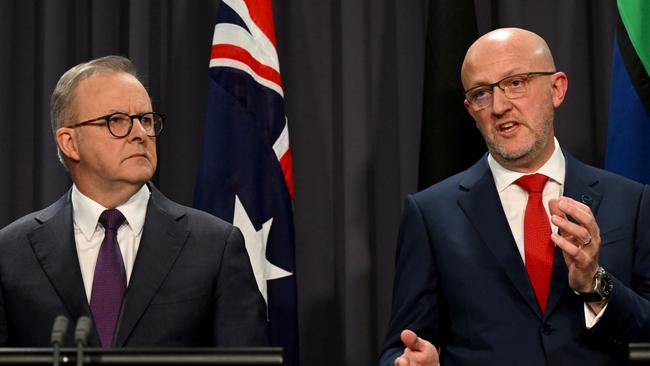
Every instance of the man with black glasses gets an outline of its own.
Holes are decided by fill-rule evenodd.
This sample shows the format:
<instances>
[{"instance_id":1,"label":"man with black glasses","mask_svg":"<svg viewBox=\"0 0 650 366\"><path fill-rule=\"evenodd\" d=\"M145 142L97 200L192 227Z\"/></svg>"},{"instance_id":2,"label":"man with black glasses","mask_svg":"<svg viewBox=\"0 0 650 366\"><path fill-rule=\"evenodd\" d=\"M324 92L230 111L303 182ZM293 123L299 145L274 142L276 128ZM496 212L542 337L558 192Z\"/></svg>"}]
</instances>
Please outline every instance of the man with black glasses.
<instances>
[{"instance_id":1,"label":"man with black glasses","mask_svg":"<svg viewBox=\"0 0 650 366\"><path fill-rule=\"evenodd\" d=\"M567 76L556 68L549 48L541 37L524 29L508 28L493 31L479 38L468 50L461 69L461 77L465 90L464 105L473 118L487 145L488 154L470 168L406 199L398 242L392 316L379 365L625 365L626 343L636 341L650 341L650 189L646 186L581 163L562 150L554 135L554 112L563 102L567 89Z\"/></svg>"},{"instance_id":2,"label":"man with black glasses","mask_svg":"<svg viewBox=\"0 0 650 366\"><path fill-rule=\"evenodd\" d=\"M100 347L221 346L262 346L267 344L266 313L264 301L257 287L241 233L231 225L213 216L172 202L149 183L157 165L156 138L163 130L164 116L154 111L148 93L137 78L132 62L124 57L108 56L75 66L61 77L51 97L51 122L60 160L69 172L74 184L65 195L49 207L21 218L0 231L0 346L49 346L51 325L57 315L65 315L73 321L84 315L94 320L88 346ZM66 344L72 345L73 332L69 332Z\"/></svg>"}]
</instances>

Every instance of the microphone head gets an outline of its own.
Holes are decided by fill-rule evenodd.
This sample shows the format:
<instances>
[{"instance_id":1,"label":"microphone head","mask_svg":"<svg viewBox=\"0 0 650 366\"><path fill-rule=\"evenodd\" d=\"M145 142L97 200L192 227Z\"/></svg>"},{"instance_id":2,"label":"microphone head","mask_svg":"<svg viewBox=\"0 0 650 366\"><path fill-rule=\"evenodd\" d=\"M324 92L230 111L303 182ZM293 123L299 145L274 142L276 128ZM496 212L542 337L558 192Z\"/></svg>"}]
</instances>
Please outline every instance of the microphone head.
<instances>
[{"instance_id":1,"label":"microphone head","mask_svg":"<svg viewBox=\"0 0 650 366\"><path fill-rule=\"evenodd\" d=\"M64 338L68 328L69 320L66 316L62 315L58 315L55 319L52 329L51 336L51 343L54 347L54 345L62 345L64 341Z\"/></svg>"},{"instance_id":2,"label":"microphone head","mask_svg":"<svg viewBox=\"0 0 650 366\"><path fill-rule=\"evenodd\" d=\"M90 331L91 325L91 321L89 317L85 316L81 316L77 321L75 332L75 343L77 344L81 343L85 347L87 344L87 339Z\"/></svg>"}]
</instances>

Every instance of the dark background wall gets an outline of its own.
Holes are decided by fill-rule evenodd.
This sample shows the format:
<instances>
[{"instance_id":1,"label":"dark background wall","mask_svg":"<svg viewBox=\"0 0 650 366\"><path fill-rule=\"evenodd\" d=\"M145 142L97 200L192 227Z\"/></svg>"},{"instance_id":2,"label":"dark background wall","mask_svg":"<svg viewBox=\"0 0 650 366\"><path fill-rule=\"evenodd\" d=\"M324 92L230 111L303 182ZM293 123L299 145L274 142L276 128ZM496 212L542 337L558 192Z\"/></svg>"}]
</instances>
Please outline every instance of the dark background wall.
<instances>
[{"instance_id":1,"label":"dark background wall","mask_svg":"<svg viewBox=\"0 0 650 366\"><path fill-rule=\"evenodd\" d=\"M403 196L416 190L422 107L424 53L428 0L286 0L274 2L276 29L294 161L296 245L302 365L372 365L375 361L389 314L395 242ZM201 0L0 0L0 223L0 227L29 212L46 206L66 191L71 183L57 161L49 124L49 96L60 75L74 64L107 54L123 54L133 59L149 90L156 109L168 115L168 122L158 143L159 166L154 183L171 198L190 206L202 134L212 29L219 0ZM558 68L569 75L569 93L564 105L556 115L556 132L563 147L586 162L602 166L607 122L609 69L616 14L615 0L475 0L478 33L505 26L521 26L542 34L553 50ZM441 72L459 73L459 66ZM453 31L439 36L454 38Z\"/></svg>"}]
</instances>

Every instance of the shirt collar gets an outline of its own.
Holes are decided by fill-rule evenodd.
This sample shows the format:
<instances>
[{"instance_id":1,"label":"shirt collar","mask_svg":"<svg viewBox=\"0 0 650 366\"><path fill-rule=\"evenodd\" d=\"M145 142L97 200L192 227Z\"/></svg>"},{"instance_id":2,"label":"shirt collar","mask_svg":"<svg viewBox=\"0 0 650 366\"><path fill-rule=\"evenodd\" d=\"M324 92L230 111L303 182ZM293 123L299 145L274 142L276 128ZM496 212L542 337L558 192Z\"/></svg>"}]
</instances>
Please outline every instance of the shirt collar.
<instances>
[{"instance_id":1,"label":"shirt collar","mask_svg":"<svg viewBox=\"0 0 650 366\"><path fill-rule=\"evenodd\" d=\"M76 185L73 184L71 198L73 209L73 217L74 221L81 231L86 239L90 240L98 224L99 217L106 208L86 196L77 189ZM126 222L131 228L135 234L139 234L143 227L146 214L146 210L150 194L149 188L145 184L126 202L116 208L125 216Z\"/></svg>"},{"instance_id":2,"label":"shirt collar","mask_svg":"<svg viewBox=\"0 0 650 366\"><path fill-rule=\"evenodd\" d=\"M565 175L565 158L561 150L559 143L554 136L554 150L551 156L541 168L533 173L539 173L547 176L552 180L561 185L564 185ZM495 184L498 192L501 192L512 184L526 173L517 172L507 169L500 164L488 153L488 164L494 178Z\"/></svg>"}]
</instances>

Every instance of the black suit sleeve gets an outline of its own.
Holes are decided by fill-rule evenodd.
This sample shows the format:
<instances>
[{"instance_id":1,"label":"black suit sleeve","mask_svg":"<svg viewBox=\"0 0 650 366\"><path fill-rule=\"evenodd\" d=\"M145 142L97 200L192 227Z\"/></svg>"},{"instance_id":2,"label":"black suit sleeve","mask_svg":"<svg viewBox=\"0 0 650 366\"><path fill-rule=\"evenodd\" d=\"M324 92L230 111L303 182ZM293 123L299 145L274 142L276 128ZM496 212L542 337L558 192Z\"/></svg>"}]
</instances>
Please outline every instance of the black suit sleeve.
<instances>
[{"instance_id":1,"label":"black suit sleeve","mask_svg":"<svg viewBox=\"0 0 650 366\"><path fill-rule=\"evenodd\" d=\"M257 286L248 255L245 248L244 239L239 229L234 226L228 237L223 254L215 291L214 305L214 338L217 346L235 347L240 346L268 346L268 336L266 316L266 307L262 296Z\"/></svg>"},{"instance_id":2,"label":"black suit sleeve","mask_svg":"<svg viewBox=\"0 0 650 366\"><path fill-rule=\"evenodd\" d=\"M383 352L379 362L380 365L392 365L395 358L403 352L404 347L400 339L401 330L409 329L415 332L418 336L427 340L434 344L440 344L439 321L438 281L436 271L436 262L430 237L426 227L424 219L418 205L412 196L407 196L405 203L400 228L397 249L391 319L388 332L384 342Z\"/></svg>"}]
</instances>

